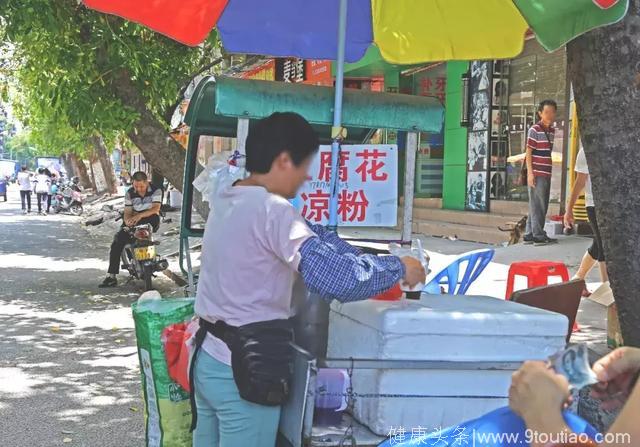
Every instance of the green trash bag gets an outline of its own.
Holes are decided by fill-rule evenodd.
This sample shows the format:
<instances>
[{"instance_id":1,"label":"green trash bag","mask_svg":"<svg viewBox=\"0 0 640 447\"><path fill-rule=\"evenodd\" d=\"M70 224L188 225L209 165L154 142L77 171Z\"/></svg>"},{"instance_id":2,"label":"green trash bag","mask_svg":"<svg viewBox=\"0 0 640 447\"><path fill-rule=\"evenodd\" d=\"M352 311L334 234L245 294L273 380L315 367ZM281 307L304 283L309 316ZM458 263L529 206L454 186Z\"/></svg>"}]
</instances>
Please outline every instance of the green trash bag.
<instances>
[{"instance_id":1,"label":"green trash bag","mask_svg":"<svg viewBox=\"0 0 640 447\"><path fill-rule=\"evenodd\" d=\"M137 302L132 305L145 404L146 447L192 447L192 437L190 432L191 412L189 394L169 377L161 335L164 328L170 325L190 320L194 314L194 298L183 298L179 299L153 299Z\"/></svg>"}]
</instances>

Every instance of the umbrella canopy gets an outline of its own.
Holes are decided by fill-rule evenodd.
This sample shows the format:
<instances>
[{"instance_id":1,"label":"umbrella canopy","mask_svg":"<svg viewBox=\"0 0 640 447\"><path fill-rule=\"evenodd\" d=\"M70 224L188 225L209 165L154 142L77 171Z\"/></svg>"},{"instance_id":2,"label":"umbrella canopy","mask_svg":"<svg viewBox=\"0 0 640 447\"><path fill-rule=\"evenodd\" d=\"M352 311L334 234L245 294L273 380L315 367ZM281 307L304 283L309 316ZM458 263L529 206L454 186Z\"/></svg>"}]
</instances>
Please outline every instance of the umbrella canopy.
<instances>
[{"instance_id":1,"label":"umbrella canopy","mask_svg":"<svg viewBox=\"0 0 640 447\"><path fill-rule=\"evenodd\" d=\"M616 22L623 18L628 8L628 0L401 0L349 0L345 60L352 63L363 57L369 46L376 44L387 61L397 64L409 64L433 61L513 58L521 52L526 31L531 28L544 48L551 51L560 47L575 37L593 28ZM203 41L214 27L218 28L224 47L230 52L310 59L337 60L339 0L308 1L292 0L140 0L83 0L88 7L135 21L188 45L196 45Z\"/></svg>"}]
</instances>

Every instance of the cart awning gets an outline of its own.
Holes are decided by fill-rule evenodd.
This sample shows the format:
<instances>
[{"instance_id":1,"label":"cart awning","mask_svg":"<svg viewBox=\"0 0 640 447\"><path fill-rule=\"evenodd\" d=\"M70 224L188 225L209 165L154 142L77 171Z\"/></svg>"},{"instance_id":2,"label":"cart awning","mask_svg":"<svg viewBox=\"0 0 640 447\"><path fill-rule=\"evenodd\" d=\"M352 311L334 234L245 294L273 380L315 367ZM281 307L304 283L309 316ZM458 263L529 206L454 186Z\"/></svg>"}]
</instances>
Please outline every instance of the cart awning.
<instances>
[{"instance_id":1,"label":"cart awning","mask_svg":"<svg viewBox=\"0 0 640 447\"><path fill-rule=\"evenodd\" d=\"M201 129L212 135L232 137L236 135L237 118L258 119L266 117L277 111L292 111L300 114L313 124L322 140L329 141L333 107L334 88L223 77L215 79L211 77L200 82L193 95L185 117L185 123L193 129ZM344 126L348 129L347 142L362 142L371 129L385 128L402 131L440 132L443 126L444 108L437 99L409 95L365 92L347 89L344 95Z\"/></svg>"}]
</instances>

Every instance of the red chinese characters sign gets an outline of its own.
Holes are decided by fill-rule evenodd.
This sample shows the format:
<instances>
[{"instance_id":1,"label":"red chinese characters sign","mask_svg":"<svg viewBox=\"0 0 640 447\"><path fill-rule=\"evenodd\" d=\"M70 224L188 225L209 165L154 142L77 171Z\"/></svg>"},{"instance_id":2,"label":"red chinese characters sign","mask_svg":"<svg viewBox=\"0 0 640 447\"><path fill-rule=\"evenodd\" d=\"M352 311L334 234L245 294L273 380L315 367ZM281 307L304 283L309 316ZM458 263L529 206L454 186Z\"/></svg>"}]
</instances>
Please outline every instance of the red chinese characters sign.
<instances>
[{"instance_id":1,"label":"red chinese characters sign","mask_svg":"<svg viewBox=\"0 0 640 447\"><path fill-rule=\"evenodd\" d=\"M397 145L355 145L353 146L342 146L338 171L339 184L338 215L339 224L343 226L395 226L397 222L397 211L398 191L397 187L398 167ZM303 187L296 201L303 217L313 223L327 224L329 215L329 189L331 174L331 146L322 146L310 169L310 177Z\"/></svg>"}]
</instances>

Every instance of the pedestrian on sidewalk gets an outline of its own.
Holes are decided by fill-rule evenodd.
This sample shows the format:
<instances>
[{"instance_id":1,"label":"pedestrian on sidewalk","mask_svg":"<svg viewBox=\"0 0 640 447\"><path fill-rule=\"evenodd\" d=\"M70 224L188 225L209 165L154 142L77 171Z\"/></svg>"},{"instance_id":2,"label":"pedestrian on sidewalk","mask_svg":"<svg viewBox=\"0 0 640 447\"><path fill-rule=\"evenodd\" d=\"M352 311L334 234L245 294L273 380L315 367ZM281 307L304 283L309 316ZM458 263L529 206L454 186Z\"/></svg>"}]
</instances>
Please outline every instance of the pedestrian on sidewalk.
<instances>
[{"instance_id":1,"label":"pedestrian on sidewalk","mask_svg":"<svg viewBox=\"0 0 640 447\"><path fill-rule=\"evenodd\" d=\"M549 203L552 172L552 154L555 130L552 126L556 118L557 106L555 101L548 99L542 101L538 107L537 113L539 121L530 128L528 133L526 153L527 181L529 200L529 212L524 239L525 244L545 245L557 242L557 239L549 238L544 229Z\"/></svg>"},{"instance_id":2,"label":"pedestrian on sidewalk","mask_svg":"<svg viewBox=\"0 0 640 447\"><path fill-rule=\"evenodd\" d=\"M27 214L31 212L31 200L32 184L31 182L32 178L32 174L27 170L27 166L22 166L20 171L17 176L17 181L19 185L22 209L23 214Z\"/></svg>"},{"instance_id":3,"label":"pedestrian on sidewalk","mask_svg":"<svg viewBox=\"0 0 640 447\"><path fill-rule=\"evenodd\" d=\"M46 213L48 214L50 211L54 189L54 185L56 184L55 177L56 177L55 173L50 172L50 170L46 168L45 169L45 173L49 178L50 183L49 186L49 190L47 198L47 204Z\"/></svg>"},{"instance_id":4,"label":"pedestrian on sidewalk","mask_svg":"<svg viewBox=\"0 0 640 447\"><path fill-rule=\"evenodd\" d=\"M584 280L593 267L598 263L602 282L608 281L608 276L601 236L597 222L595 204L592 191L592 186L585 154L582 147L578 153L574 170L577 173L575 182L569 196L564 217L564 226L568 229L573 229L575 222L573 211L576 201L584 189L585 195L586 209L588 218L593 234L593 240L592 244L583 256L580 266L573 279L582 279ZM590 296L589 292L586 288L583 292L583 296Z\"/></svg>"},{"instance_id":5,"label":"pedestrian on sidewalk","mask_svg":"<svg viewBox=\"0 0 640 447\"><path fill-rule=\"evenodd\" d=\"M46 174L44 168L39 168L35 180L35 184L34 188L37 196L38 213L42 215L47 215L47 211L43 211L43 205L46 205L50 191L51 182L50 178Z\"/></svg>"}]
</instances>

